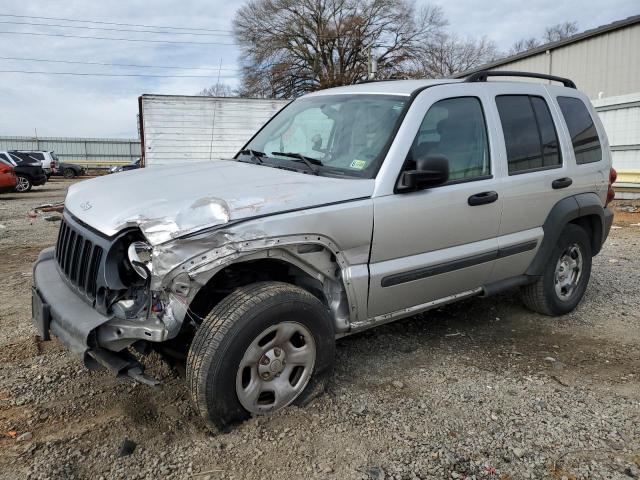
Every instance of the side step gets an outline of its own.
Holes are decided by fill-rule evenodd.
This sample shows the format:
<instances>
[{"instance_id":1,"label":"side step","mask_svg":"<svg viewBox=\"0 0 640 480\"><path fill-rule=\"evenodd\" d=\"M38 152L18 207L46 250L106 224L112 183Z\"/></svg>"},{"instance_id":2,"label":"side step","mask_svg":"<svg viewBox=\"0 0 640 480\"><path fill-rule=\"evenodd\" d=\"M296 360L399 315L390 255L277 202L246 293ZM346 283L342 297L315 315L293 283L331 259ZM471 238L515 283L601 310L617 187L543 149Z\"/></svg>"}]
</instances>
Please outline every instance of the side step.
<instances>
[{"instance_id":1,"label":"side step","mask_svg":"<svg viewBox=\"0 0 640 480\"><path fill-rule=\"evenodd\" d=\"M85 358L85 365L91 370L101 367L105 368L114 374L118 377L128 376L141 383L153 387L157 387L161 385L160 381L144 373L144 367L132 356L126 352L118 353L113 352L100 348L95 348L87 351Z\"/></svg>"}]
</instances>

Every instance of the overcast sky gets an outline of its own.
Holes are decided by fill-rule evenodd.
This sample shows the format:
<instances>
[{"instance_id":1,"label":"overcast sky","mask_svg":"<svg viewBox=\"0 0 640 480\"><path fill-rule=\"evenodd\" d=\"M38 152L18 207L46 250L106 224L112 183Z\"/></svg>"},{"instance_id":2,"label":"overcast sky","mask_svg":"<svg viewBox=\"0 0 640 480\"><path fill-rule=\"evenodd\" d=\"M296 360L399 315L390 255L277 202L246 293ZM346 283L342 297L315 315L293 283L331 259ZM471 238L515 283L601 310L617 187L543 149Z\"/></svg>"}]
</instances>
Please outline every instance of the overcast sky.
<instances>
[{"instance_id":1,"label":"overcast sky","mask_svg":"<svg viewBox=\"0 0 640 480\"><path fill-rule=\"evenodd\" d=\"M47 33L100 37L161 39L167 35L147 35L131 32L67 28L23 24L28 23L45 23L59 25L81 25L117 29L135 29L140 27L75 23L64 21L2 16L7 14L160 26L214 29L229 32L235 11L244 1L196 0L191 1L141 0L91 2L83 0L3 0L0 12L0 58L0 71L17 70L58 72L141 73L156 75L192 75L206 78L173 78L105 77L26 74L0 72L0 135L33 136L36 129L39 136L137 137L137 98L141 93L192 94L216 82L219 66L222 81L235 86L238 81L237 61L239 53L231 36L171 35L169 39L179 42L208 42L217 44L168 44L10 34L4 32ZM507 50L513 42L522 37L541 36L546 26L565 21L577 21L581 31L640 13L637 0L610 0L606 2L587 0L530 0L526 3L501 0L480 3L472 0L450 0L446 2L429 2L441 5L450 24L448 29L463 37L489 36L503 50ZM122 67L12 60L5 57L36 59L126 64L195 67L209 69L198 70Z\"/></svg>"}]
</instances>

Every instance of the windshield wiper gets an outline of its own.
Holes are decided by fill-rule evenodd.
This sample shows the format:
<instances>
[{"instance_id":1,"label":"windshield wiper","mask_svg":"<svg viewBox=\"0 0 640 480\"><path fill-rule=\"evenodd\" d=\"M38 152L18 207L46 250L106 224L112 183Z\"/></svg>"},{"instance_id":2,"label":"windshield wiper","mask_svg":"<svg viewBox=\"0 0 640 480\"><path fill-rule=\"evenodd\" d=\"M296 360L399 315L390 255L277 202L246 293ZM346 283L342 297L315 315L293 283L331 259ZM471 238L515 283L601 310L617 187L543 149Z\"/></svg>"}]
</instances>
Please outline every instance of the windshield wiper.
<instances>
[{"instance_id":1,"label":"windshield wiper","mask_svg":"<svg viewBox=\"0 0 640 480\"><path fill-rule=\"evenodd\" d=\"M304 163L315 175L319 175L319 170L316 166L321 166L324 164L320 160L310 157L301 154L296 152L272 152L273 155L277 155L281 156L288 157L295 159L294 161L299 161Z\"/></svg>"},{"instance_id":2,"label":"windshield wiper","mask_svg":"<svg viewBox=\"0 0 640 480\"><path fill-rule=\"evenodd\" d=\"M265 153L250 149L244 149L246 150L242 150L238 153L241 155L247 155L252 159L254 164L264 164L263 160L260 158L266 156L266 154Z\"/></svg>"}]
</instances>

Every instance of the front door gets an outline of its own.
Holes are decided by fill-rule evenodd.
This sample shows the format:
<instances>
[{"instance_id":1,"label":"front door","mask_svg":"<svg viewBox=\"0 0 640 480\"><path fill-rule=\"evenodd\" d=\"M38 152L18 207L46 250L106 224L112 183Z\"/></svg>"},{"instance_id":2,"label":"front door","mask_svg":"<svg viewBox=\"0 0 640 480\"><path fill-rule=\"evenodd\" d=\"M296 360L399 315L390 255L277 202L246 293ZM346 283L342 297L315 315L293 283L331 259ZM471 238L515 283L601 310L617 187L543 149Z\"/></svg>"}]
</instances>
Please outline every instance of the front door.
<instances>
[{"instance_id":1,"label":"front door","mask_svg":"<svg viewBox=\"0 0 640 480\"><path fill-rule=\"evenodd\" d=\"M477 288L487 281L495 262L502 203L501 193L495 178L497 163L491 138L495 134L487 128L485 101L477 87L478 96L469 96L469 84L440 86L436 89L427 89L415 100L412 110L421 109L422 121L404 162L403 169L415 169L415 159L432 154L439 154L448 157L450 168L450 178L447 184L422 190L374 197L374 228L370 267L370 293L368 307L369 318L388 314Z\"/></svg>"}]
</instances>

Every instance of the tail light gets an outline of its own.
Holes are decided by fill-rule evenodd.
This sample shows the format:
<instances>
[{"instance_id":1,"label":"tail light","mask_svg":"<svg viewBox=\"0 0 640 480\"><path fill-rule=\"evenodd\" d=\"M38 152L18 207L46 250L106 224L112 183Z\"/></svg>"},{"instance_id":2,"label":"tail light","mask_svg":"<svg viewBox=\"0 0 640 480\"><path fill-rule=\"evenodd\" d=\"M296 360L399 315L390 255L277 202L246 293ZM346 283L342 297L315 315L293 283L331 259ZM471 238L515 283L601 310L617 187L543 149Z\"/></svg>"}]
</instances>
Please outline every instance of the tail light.
<instances>
[{"instance_id":1,"label":"tail light","mask_svg":"<svg viewBox=\"0 0 640 480\"><path fill-rule=\"evenodd\" d=\"M9 166L2 163L0 163L0 173L7 174L9 174L13 172L13 168Z\"/></svg>"},{"instance_id":2,"label":"tail light","mask_svg":"<svg viewBox=\"0 0 640 480\"><path fill-rule=\"evenodd\" d=\"M608 205L615 197L615 192L613 186L613 185L617 179L617 173L615 169L611 168L610 170L608 188L607 194L606 205Z\"/></svg>"}]
</instances>

